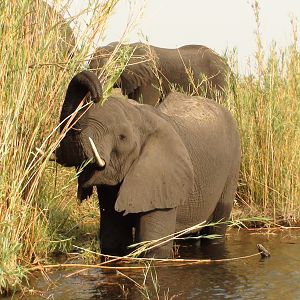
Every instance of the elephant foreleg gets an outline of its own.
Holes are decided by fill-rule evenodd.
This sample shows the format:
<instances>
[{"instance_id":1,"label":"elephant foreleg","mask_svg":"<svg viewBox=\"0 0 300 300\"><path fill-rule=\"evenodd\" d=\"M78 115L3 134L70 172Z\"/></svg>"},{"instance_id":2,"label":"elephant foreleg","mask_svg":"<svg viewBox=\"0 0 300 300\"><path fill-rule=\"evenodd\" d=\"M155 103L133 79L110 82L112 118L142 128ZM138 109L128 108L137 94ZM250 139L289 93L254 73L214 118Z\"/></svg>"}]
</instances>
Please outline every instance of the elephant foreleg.
<instances>
[{"instance_id":1,"label":"elephant foreleg","mask_svg":"<svg viewBox=\"0 0 300 300\"><path fill-rule=\"evenodd\" d=\"M137 228L136 235L139 242L161 239L162 238L172 234L175 232L176 220L176 208L171 209L157 209L149 212L143 213L140 215ZM170 257L172 255L172 251L173 241L165 242L165 239L154 244L159 244L159 246L155 248L151 249L142 255L147 257L164 258Z\"/></svg>"},{"instance_id":2,"label":"elephant foreleg","mask_svg":"<svg viewBox=\"0 0 300 300\"><path fill-rule=\"evenodd\" d=\"M123 213L117 212L115 211L114 206L117 196L119 190L119 186L101 186L97 188L99 198L100 212L100 233L99 233L101 253L107 255L122 256L126 255L130 252L129 245L133 244L133 227L135 226L136 214L129 214L123 217Z\"/></svg>"},{"instance_id":3,"label":"elephant foreleg","mask_svg":"<svg viewBox=\"0 0 300 300\"><path fill-rule=\"evenodd\" d=\"M123 216L122 213L101 210L100 229L100 246L102 254L118 256L124 256L128 254L130 250L129 246L134 243L133 238L134 215Z\"/></svg>"}]
</instances>

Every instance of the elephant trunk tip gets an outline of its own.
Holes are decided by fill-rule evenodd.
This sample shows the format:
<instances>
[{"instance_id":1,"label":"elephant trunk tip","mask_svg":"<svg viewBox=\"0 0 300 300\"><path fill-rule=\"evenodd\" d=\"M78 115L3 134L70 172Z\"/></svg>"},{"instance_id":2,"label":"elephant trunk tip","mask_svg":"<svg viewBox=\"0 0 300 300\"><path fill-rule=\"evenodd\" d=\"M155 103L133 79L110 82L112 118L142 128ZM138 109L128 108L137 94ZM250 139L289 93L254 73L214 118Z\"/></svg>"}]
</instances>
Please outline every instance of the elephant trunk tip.
<instances>
[{"instance_id":1,"label":"elephant trunk tip","mask_svg":"<svg viewBox=\"0 0 300 300\"><path fill-rule=\"evenodd\" d=\"M95 103L97 103L101 101L103 97L102 85L97 75L93 72L91 72L86 70L81 72L75 76L78 82L79 83L86 87L90 93L92 101Z\"/></svg>"}]
</instances>

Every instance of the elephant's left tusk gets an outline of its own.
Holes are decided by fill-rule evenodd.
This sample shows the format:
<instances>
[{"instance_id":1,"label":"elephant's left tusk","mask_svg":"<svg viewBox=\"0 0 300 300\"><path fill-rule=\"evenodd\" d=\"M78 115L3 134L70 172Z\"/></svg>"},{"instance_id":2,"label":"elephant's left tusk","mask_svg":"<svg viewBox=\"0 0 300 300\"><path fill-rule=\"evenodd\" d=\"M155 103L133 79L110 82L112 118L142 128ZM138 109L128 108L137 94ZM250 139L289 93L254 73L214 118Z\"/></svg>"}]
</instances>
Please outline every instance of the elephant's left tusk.
<instances>
[{"instance_id":1,"label":"elephant's left tusk","mask_svg":"<svg viewBox=\"0 0 300 300\"><path fill-rule=\"evenodd\" d=\"M45 152L39 148L37 147L35 148L38 153L43 156L45 155Z\"/></svg>"},{"instance_id":2,"label":"elephant's left tusk","mask_svg":"<svg viewBox=\"0 0 300 300\"><path fill-rule=\"evenodd\" d=\"M105 165L105 161L101 158L93 141L92 138L89 137L89 141L91 145L93 153L99 166L102 167L106 166Z\"/></svg>"}]
</instances>

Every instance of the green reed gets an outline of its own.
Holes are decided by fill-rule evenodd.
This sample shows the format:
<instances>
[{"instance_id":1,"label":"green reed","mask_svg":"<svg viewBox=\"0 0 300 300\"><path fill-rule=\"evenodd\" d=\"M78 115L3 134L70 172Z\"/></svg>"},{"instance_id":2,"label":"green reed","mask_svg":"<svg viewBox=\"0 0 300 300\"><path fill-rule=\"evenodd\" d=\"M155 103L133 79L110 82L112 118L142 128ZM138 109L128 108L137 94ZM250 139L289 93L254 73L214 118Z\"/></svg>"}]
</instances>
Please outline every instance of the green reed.
<instances>
[{"instance_id":1,"label":"green reed","mask_svg":"<svg viewBox=\"0 0 300 300\"><path fill-rule=\"evenodd\" d=\"M57 170L53 163L48 163L47 158L57 134L51 134L58 123L60 109L68 82L76 72L83 68L92 41L96 34L102 34L107 19L118 0L112 0L89 4L88 10L93 16L87 29L78 36L76 46L65 46L66 34L62 20L57 14L51 13L41 0L3 0L0 5L0 55L1 59L0 78L0 189L0 293L18 288L27 275L26 267L33 263L37 263L43 260L55 249L66 249L72 237L72 230L80 218L72 215L76 192L74 188L74 173L67 170L58 171L64 180L56 178ZM37 152L36 147L40 148L47 153L43 157ZM69 234L62 235L62 229Z\"/></svg>"},{"instance_id":2,"label":"green reed","mask_svg":"<svg viewBox=\"0 0 300 300\"><path fill-rule=\"evenodd\" d=\"M284 49L278 49L275 42L267 50L263 49L260 30L259 2L255 2L253 6L257 24L256 36L257 46L254 64L246 76L237 74L236 85L236 95L229 93L227 104L235 115L240 130L242 145L242 163L240 177L240 183L238 195L240 205L236 206L239 215L257 215L271 217L275 223L295 224L300 221L300 104L299 100L300 94L300 53L298 47L298 38L296 22L291 18L291 25L292 39L290 45ZM238 70L238 64L236 60L232 67Z\"/></svg>"}]
</instances>

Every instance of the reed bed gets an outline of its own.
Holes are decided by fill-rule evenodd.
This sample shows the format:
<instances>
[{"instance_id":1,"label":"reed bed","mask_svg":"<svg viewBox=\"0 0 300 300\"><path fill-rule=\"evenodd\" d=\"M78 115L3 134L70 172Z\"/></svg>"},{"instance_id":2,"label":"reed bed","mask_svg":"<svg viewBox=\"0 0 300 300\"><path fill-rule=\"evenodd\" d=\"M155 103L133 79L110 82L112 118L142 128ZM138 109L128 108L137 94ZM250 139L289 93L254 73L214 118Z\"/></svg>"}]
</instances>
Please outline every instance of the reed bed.
<instances>
[{"instance_id":1,"label":"reed bed","mask_svg":"<svg viewBox=\"0 0 300 300\"><path fill-rule=\"evenodd\" d=\"M0 184L0 293L18 288L27 275L27 267L33 263L47 259L48 255L55 250L67 251L73 237L72 232L78 218L72 208L75 193L73 183L75 175L67 170L57 170L57 167L46 161L57 135L55 129L58 123L58 118L66 87L74 73L83 68L90 47L95 36L103 33L107 19L118 0L91 2L89 7L80 14L88 13L94 15L87 27L72 44L72 37L66 45L66 26L59 15L55 13L41 0L4 1L0 5L0 53L1 57L0 80ZM38 154L36 147L41 147L46 153L45 157ZM61 175L62 181L57 178L57 172ZM88 225L84 232L90 230ZM67 193L72 197L66 197Z\"/></svg>"},{"instance_id":2,"label":"reed bed","mask_svg":"<svg viewBox=\"0 0 300 300\"><path fill-rule=\"evenodd\" d=\"M255 0L253 7L257 25L256 32L257 47L254 60L248 70L248 74L242 76L238 72L238 63L237 59L231 59L233 69L236 73L235 91L230 90L227 99L227 105L236 118L240 131L242 146L242 162L238 192L238 201L236 207L236 216L268 216L273 222L288 225L299 224L300 218L300 109L299 101L300 93L300 57L298 37L298 30L295 19L291 18L291 43L287 48L279 49L274 42L269 49L263 49L260 30L260 11L259 4Z\"/></svg>"}]
</instances>

